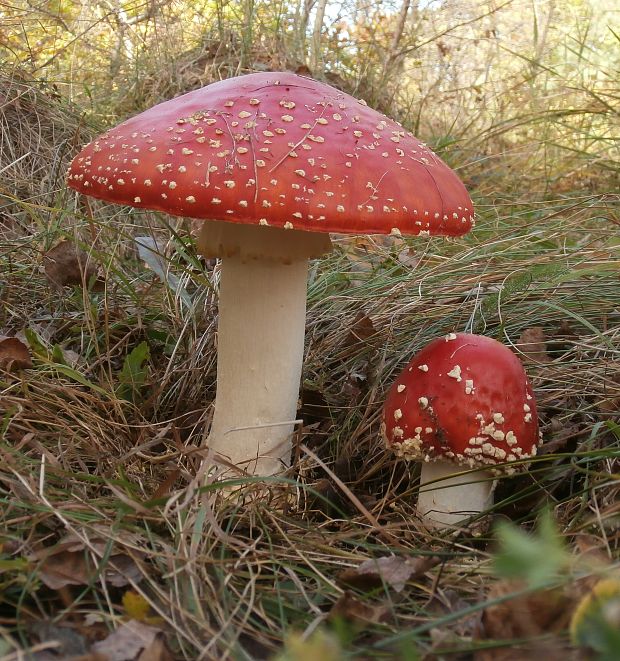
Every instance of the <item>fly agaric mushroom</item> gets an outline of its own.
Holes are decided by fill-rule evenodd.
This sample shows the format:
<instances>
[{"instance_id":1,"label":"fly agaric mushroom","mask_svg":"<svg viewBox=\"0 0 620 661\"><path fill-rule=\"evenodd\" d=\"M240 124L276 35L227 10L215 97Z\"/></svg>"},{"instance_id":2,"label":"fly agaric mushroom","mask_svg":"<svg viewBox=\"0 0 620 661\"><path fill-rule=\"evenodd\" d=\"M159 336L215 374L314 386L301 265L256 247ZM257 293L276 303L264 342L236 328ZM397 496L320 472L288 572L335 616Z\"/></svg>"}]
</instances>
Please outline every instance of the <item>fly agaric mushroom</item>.
<instances>
[{"instance_id":1,"label":"fly agaric mushroom","mask_svg":"<svg viewBox=\"0 0 620 661\"><path fill-rule=\"evenodd\" d=\"M494 478L501 473L511 473L525 466L525 462L536 455L539 436L537 412L532 390L519 358L497 340L477 335L452 333L430 343L414 357L390 388L385 404L382 431L386 443L399 457L422 462L418 511L430 524L449 526L481 512L491 504Z\"/></svg>"},{"instance_id":2,"label":"fly agaric mushroom","mask_svg":"<svg viewBox=\"0 0 620 661\"><path fill-rule=\"evenodd\" d=\"M270 475L288 466L303 356L308 260L330 250L329 232L364 234L461 235L473 225L473 204L457 175L402 126L346 94L314 80L289 73L256 73L215 83L153 107L115 127L85 147L71 162L67 184L80 192L103 200L204 220L197 247L204 256L221 258L218 333L217 393L208 446L250 474Z\"/></svg>"}]
</instances>

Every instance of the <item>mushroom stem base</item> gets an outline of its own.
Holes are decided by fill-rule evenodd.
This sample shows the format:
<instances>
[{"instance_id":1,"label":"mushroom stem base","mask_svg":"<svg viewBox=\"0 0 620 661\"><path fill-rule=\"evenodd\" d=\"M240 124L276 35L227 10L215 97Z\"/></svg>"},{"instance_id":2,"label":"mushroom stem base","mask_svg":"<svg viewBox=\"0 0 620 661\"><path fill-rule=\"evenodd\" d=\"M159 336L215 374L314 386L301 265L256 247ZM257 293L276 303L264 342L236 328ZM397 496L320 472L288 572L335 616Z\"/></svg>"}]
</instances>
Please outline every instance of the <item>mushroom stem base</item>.
<instances>
[{"instance_id":1,"label":"mushroom stem base","mask_svg":"<svg viewBox=\"0 0 620 661\"><path fill-rule=\"evenodd\" d=\"M435 527L448 527L459 524L487 509L492 503L492 496L494 481L492 473L487 470L470 471L456 475L462 469L452 463L440 460L422 463L417 511L424 519L426 523Z\"/></svg>"},{"instance_id":2,"label":"mushroom stem base","mask_svg":"<svg viewBox=\"0 0 620 661\"><path fill-rule=\"evenodd\" d=\"M289 465L303 358L308 258L297 259L286 265L276 260L265 261L247 260L239 256L227 256L221 261L217 347L217 391L213 419L207 444L221 459L239 468L237 472L220 461L221 473L232 477L243 475L243 470L251 475L271 475L281 471Z\"/></svg>"}]
</instances>

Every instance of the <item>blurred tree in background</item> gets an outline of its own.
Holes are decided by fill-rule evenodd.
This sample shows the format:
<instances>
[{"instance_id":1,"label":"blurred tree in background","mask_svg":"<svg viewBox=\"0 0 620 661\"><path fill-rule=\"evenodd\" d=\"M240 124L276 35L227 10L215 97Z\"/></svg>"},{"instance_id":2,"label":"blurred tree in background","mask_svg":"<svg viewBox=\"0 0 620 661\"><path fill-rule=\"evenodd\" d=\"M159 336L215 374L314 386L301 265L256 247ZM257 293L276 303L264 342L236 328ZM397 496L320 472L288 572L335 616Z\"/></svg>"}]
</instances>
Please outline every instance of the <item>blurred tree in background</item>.
<instances>
[{"instance_id":1,"label":"blurred tree in background","mask_svg":"<svg viewBox=\"0 0 620 661\"><path fill-rule=\"evenodd\" d=\"M483 189L497 174L521 173L512 183L533 195L542 186L559 190L593 187L595 180L618 176L618 77L620 69L620 45L613 0L455 0L383 0L284 0L267 2L258 0L128 0L58 0L36 3L24 0L0 4L0 53L5 69L18 66L32 76L54 84L59 93L84 108L104 125L171 97L219 79L251 71L288 69L323 79L395 117L440 150L450 150L449 158L456 167L468 165L466 176Z\"/></svg>"}]
</instances>

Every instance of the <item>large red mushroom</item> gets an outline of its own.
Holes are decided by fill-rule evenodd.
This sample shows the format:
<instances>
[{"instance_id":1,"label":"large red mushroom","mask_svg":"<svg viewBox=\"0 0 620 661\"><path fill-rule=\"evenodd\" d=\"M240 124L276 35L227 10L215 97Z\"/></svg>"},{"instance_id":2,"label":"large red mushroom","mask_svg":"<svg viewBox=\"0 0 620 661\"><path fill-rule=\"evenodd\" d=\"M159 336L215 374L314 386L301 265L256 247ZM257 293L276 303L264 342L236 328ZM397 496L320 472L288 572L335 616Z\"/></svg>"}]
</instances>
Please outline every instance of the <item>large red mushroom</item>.
<instances>
[{"instance_id":1,"label":"large red mushroom","mask_svg":"<svg viewBox=\"0 0 620 661\"><path fill-rule=\"evenodd\" d=\"M483 511L492 504L492 491L496 476L525 468L529 459L535 456L540 441L536 406L532 389L519 358L503 344L489 337L460 333L452 333L430 343L415 356L391 386L385 403L382 431L387 446L404 459L422 462L418 512L429 523L440 526L456 524Z\"/></svg>"},{"instance_id":2,"label":"large red mushroom","mask_svg":"<svg viewBox=\"0 0 620 661\"><path fill-rule=\"evenodd\" d=\"M308 260L330 250L329 232L352 234L383 233L421 235L461 235L473 225L473 205L459 177L427 147L394 121L350 96L320 82L290 73L256 73L215 83L156 106L128 120L91 142L75 157L68 173L68 185L82 193L111 202L204 220L198 248L205 256L222 258L219 303L217 396L208 445L218 454L251 474L271 475L288 466L303 356Z\"/></svg>"}]
</instances>

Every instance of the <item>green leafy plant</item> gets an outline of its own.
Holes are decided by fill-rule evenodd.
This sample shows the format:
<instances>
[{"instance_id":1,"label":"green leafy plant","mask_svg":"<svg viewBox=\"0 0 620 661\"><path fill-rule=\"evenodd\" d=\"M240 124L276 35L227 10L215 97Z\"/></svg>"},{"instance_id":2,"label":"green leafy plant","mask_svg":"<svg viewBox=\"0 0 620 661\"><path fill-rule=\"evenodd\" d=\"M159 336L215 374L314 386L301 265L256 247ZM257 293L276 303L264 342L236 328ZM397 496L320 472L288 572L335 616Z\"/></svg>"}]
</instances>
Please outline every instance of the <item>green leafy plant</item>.
<instances>
[{"instance_id":1,"label":"green leafy plant","mask_svg":"<svg viewBox=\"0 0 620 661\"><path fill-rule=\"evenodd\" d=\"M119 377L119 384L116 390L117 396L122 399L133 402L137 401L146 378L147 372L146 364L150 356L150 348L145 340L132 349L125 359Z\"/></svg>"},{"instance_id":2,"label":"green leafy plant","mask_svg":"<svg viewBox=\"0 0 620 661\"><path fill-rule=\"evenodd\" d=\"M536 534L528 534L513 524L503 522L496 526L500 549L494 560L494 568L497 575L503 578L515 578L522 579L533 589L543 588L555 582L566 572L570 565L570 555L549 511L544 509L539 519Z\"/></svg>"}]
</instances>

